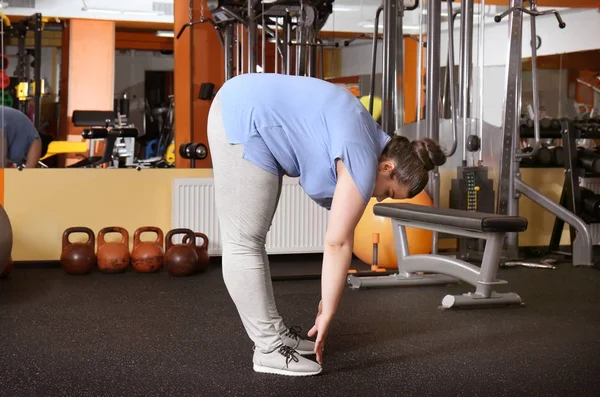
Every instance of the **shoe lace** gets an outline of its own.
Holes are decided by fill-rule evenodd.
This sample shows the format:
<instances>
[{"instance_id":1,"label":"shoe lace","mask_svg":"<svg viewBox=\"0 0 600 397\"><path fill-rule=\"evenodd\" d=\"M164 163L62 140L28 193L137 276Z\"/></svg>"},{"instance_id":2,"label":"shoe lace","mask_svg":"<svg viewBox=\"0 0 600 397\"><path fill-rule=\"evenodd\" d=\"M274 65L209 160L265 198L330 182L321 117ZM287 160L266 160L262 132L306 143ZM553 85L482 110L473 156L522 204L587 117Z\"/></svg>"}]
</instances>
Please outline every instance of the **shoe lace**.
<instances>
[{"instance_id":1,"label":"shoe lace","mask_svg":"<svg viewBox=\"0 0 600 397\"><path fill-rule=\"evenodd\" d=\"M286 336L288 336L293 339L298 340L301 338L300 331L301 333L301 329L299 326L295 326L287 329Z\"/></svg>"},{"instance_id":2,"label":"shoe lace","mask_svg":"<svg viewBox=\"0 0 600 397\"><path fill-rule=\"evenodd\" d=\"M296 355L297 352L292 348L288 346L284 345L282 345L279 350L279 353L283 355L286 359L286 365L287 367L292 360L296 362L300 361Z\"/></svg>"}]
</instances>

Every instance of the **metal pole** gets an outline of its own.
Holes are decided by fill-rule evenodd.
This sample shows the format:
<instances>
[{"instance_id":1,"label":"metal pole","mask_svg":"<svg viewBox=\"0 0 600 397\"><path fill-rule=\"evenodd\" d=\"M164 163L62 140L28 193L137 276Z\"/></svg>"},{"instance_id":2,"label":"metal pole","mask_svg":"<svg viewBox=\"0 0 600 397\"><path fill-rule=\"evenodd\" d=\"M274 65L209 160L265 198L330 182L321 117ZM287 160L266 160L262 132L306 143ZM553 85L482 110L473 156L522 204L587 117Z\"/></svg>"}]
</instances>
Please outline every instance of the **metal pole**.
<instances>
[{"instance_id":1,"label":"metal pole","mask_svg":"<svg viewBox=\"0 0 600 397\"><path fill-rule=\"evenodd\" d=\"M440 88L440 41L441 19L441 1L428 1L427 13L427 32L428 36L427 45L427 63L426 86L426 126L427 136L435 141L439 141L439 123L440 117L439 110ZM434 207L439 207L440 185L440 178L437 166L432 172L432 176L429 183L429 193L433 201ZM439 237L437 232L433 232L432 251L433 255L437 253Z\"/></svg>"},{"instance_id":2,"label":"metal pole","mask_svg":"<svg viewBox=\"0 0 600 397\"><path fill-rule=\"evenodd\" d=\"M28 57L26 51L25 43L26 37L26 32L22 31L19 31L18 42L18 61L17 72L19 83L29 83L29 77L27 73L28 67ZM27 108L27 101L23 101L19 100L18 108L22 112L26 114L28 113Z\"/></svg>"},{"instance_id":3,"label":"metal pole","mask_svg":"<svg viewBox=\"0 0 600 397\"><path fill-rule=\"evenodd\" d=\"M236 52L236 75L240 75L243 71L242 70L242 61L241 40L241 24L237 23L235 27L236 27L236 35L235 40Z\"/></svg>"},{"instance_id":4,"label":"metal pole","mask_svg":"<svg viewBox=\"0 0 600 397\"><path fill-rule=\"evenodd\" d=\"M384 131L390 135L393 135L395 128L394 96L396 53L396 47L395 43L396 37L396 26L397 0L383 0L384 12L383 63L382 105L382 127Z\"/></svg>"},{"instance_id":5,"label":"metal pole","mask_svg":"<svg viewBox=\"0 0 600 397\"><path fill-rule=\"evenodd\" d=\"M484 74L485 69L484 64L485 60L484 56L485 52L485 0L480 0L479 32L479 96L479 115L478 134L481 142L478 161L479 165L483 165L483 136L484 114L484 81L485 83Z\"/></svg>"},{"instance_id":6,"label":"metal pole","mask_svg":"<svg viewBox=\"0 0 600 397\"><path fill-rule=\"evenodd\" d=\"M256 67L257 65L257 31L255 3L256 0L248 0L248 17L247 21L248 25L248 73L256 73L257 69Z\"/></svg>"},{"instance_id":7,"label":"metal pole","mask_svg":"<svg viewBox=\"0 0 600 397\"><path fill-rule=\"evenodd\" d=\"M42 25L41 14L35 14L34 31L34 79L35 83L34 100L34 126L39 132L41 128L41 106L42 84L41 72L42 52Z\"/></svg>"},{"instance_id":8,"label":"metal pole","mask_svg":"<svg viewBox=\"0 0 600 397\"><path fill-rule=\"evenodd\" d=\"M417 64L416 79L417 87L416 91L417 96L416 101L417 105L416 110L416 122L420 123L422 115L422 70L423 46L419 44L418 49ZM420 44L423 43L423 1L419 1L418 12L419 36Z\"/></svg>"},{"instance_id":9,"label":"metal pole","mask_svg":"<svg viewBox=\"0 0 600 397\"><path fill-rule=\"evenodd\" d=\"M279 69L279 57L280 59L279 50L279 18L277 15L274 20L275 20L275 45L274 50L275 54L274 59L274 73L278 73Z\"/></svg>"},{"instance_id":10,"label":"metal pole","mask_svg":"<svg viewBox=\"0 0 600 397\"><path fill-rule=\"evenodd\" d=\"M463 145L466 145L469 126L470 126L469 119L470 91L472 84L472 63L473 41L473 8L474 10L473 0L461 0L461 45L460 92L461 98L460 105L462 121ZM463 165L466 165L467 151L463 146Z\"/></svg>"},{"instance_id":11,"label":"metal pole","mask_svg":"<svg viewBox=\"0 0 600 397\"><path fill-rule=\"evenodd\" d=\"M317 53L318 49L316 45L316 37L317 33L313 26L309 30L309 43L313 44L307 48L308 54L308 62L307 60L308 68L308 76L313 77L317 77Z\"/></svg>"},{"instance_id":12,"label":"metal pole","mask_svg":"<svg viewBox=\"0 0 600 397\"><path fill-rule=\"evenodd\" d=\"M319 50L320 60L319 58L320 73L320 77L321 79L325 79L324 59L324 48L323 44L321 40L319 40L320 45Z\"/></svg>"},{"instance_id":13,"label":"metal pole","mask_svg":"<svg viewBox=\"0 0 600 397\"><path fill-rule=\"evenodd\" d=\"M225 28L224 42L225 42L224 51L225 81L230 79L235 75L233 74L234 64L233 55L234 51L233 47L234 35L234 27L232 23L228 23Z\"/></svg>"},{"instance_id":14,"label":"metal pole","mask_svg":"<svg viewBox=\"0 0 600 397\"><path fill-rule=\"evenodd\" d=\"M290 76L291 72L291 18L288 10L284 19L283 33L285 42L283 47L284 49L284 53L285 73Z\"/></svg>"},{"instance_id":15,"label":"metal pole","mask_svg":"<svg viewBox=\"0 0 600 397\"><path fill-rule=\"evenodd\" d=\"M395 122L395 130L397 130L404 125L404 49L403 26L404 0L397 0L396 21L396 34L394 35L396 44L395 53L395 81L394 100Z\"/></svg>"},{"instance_id":16,"label":"metal pole","mask_svg":"<svg viewBox=\"0 0 600 397\"><path fill-rule=\"evenodd\" d=\"M240 23L238 26L240 27L241 38L239 39L240 45L240 49L241 67L239 75L240 74L244 74L245 72L245 60L244 62L245 56L245 43L244 32L245 28L243 24Z\"/></svg>"},{"instance_id":17,"label":"metal pole","mask_svg":"<svg viewBox=\"0 0 600 397\"><path fill-rule=\"evenodd\" d=\"M265 23L264 2L261 1L261 34L262 32L261 39L262 37L261 46L261 67L264 74L266 67L266 34Z\"/></svg>"},{"instance_id":18,"label":"metal pole","mask_svg":"<svg viewBox=\"0 0 600 397\"><path fill-rule=\"evenodd\" d=\"M371 71L370 81L369 102L369 114L373 115L374 100L375 90L375 80L376 72L377 56L378 34L378 28L380 17L380 15L383 10L383 6L379 6L377 10L375 16L374 30L373 37L372 48Z\"/></svg>"},{"instance_id":19,"label":"metal pole","mask_svg":"<svg viewBox=\"0 0 600 397\"><path fill-rule=\"evenodd\" d=\"M508 60L506 70L506 78L503 129L503 150L500 162L500 170L498 178L499 184L497 202L497 213L507 215L518 215L519 209L519 196L515 188L515 180L519 172L516 152L519 148L520 90L522 59L522 27L523 17L521 11L515 10L510 13L508 24L509 28L509 37ZM506 233L505 248L509 257L518 257L518 233ZM523 7L523 0L510 0L510 7Z\"/></svg>"}]
</instances>

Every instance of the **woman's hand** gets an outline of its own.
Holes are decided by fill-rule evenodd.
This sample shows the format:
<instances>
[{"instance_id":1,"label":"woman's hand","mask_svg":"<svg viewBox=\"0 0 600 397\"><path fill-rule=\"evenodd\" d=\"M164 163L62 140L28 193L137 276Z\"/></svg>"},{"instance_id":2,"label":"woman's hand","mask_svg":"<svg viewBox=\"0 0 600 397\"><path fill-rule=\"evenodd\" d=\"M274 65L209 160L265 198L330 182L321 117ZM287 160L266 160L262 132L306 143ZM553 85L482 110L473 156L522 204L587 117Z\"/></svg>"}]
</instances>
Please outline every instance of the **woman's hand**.
<instances>
[{"instance_id":1,"label":"woman's hand","mask_svg":"<svg viewBox=\"0 0 600 397\"><path fill-rule=\"evenodd\" d=\"M315 344L315 352L318 364L322 364L323 360L323 353L328 330L334 316L327 315L323 315L322 308L322 301L320 301L318 309L318 313L315 320L315 324L308 333L308 337L313 337L316 333L317 337Z\"/></svg>"}]
</instances>

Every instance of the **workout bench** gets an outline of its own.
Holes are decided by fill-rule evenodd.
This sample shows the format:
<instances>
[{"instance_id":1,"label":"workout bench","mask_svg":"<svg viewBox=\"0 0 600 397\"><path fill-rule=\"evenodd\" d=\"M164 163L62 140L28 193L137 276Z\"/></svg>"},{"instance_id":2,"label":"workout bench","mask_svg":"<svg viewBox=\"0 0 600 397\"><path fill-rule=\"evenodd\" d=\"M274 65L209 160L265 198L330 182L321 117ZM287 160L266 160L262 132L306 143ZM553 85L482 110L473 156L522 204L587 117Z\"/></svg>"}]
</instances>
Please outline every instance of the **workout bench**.
<instances>
[{"instance_id":1,"label":"workout bench","mask_svg":"<svg viewBox=\"0 0 600 397\"><path fill-rule=\"evenodd\" d=\"M398 259L398 273L386 276L360 277L349 275L347 279L352 288L359 288L448 284L462 280L476 287L475 292L461 295L446 295L442 301L442 308L451 308L464 306L515 305L523 304L520 296L515 293L496 293L493 289L495 285L506 284L506 281L496 279L500 256L506 232L524 232L528 227L527 219L517 216L509 216L400 203L384 203L373 206L374 215L391 218ZM487 240L480 268L459 259L435 254L427 255L410 255L405 226L474 238Z\"/></svg>"}]
</instances>

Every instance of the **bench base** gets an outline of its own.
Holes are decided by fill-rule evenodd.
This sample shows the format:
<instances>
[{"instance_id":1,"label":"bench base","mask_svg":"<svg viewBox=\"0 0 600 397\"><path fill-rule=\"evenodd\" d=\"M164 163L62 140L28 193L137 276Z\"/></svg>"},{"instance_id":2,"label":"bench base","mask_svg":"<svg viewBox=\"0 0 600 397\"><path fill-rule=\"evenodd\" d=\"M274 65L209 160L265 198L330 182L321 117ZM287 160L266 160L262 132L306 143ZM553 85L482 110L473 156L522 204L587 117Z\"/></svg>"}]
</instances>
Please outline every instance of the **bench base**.
<instances>
[{"instance_id":1,"label":"bench base","mask_svg":"<svg viewBox=\"0 0 600 397\"><path fill-rule=\"evenodd\" d=\"M485 232L462 229L445 225L427 223L391 217L398 263L397 273L388 276L378 277L362 277L355 275L347 275L347 281L353 289L453 284L462 281L475 287L475 291L461 295L448 295L442 299L442 308L506 306L523 304L520 296L514 293L498 293L494 291L494 287L507 282L496 278L505 236L505 232ZM485 240L485 245L480 268L458 258L436 254L422 255L410 255L406 230L407 226Z\"/></svg>"},{"instance_id":2,"label":"bench base","mask_svg":"<svg viewBox=\"0 0 600 397\"><path fill-rule=\"evenodd\" d=\"M482 307L499 306L504 306L525 305L519 295L511 292L507 293L499 293L493 292L490 297L484 297L474 293L468 293L460 295L448 295L443 298L441 308L446 309L464 307L473 307L478 306Z\"/></svg>"},{"instance_id":3,"label":"bench base","mask_svg":"<svg viewBox=\"0 0 600 397\"><path fill-rule=\"evenodd\" d=\"M348 276L347 280L353 289L366 288L386 287L405 286L442 285L458 283L460 281L455 278L440 274L425 274L427 275L412 274L408 276L404 276L396 274L379 277L359 277L352 275Z\"/></svg>"}]
</instances>

